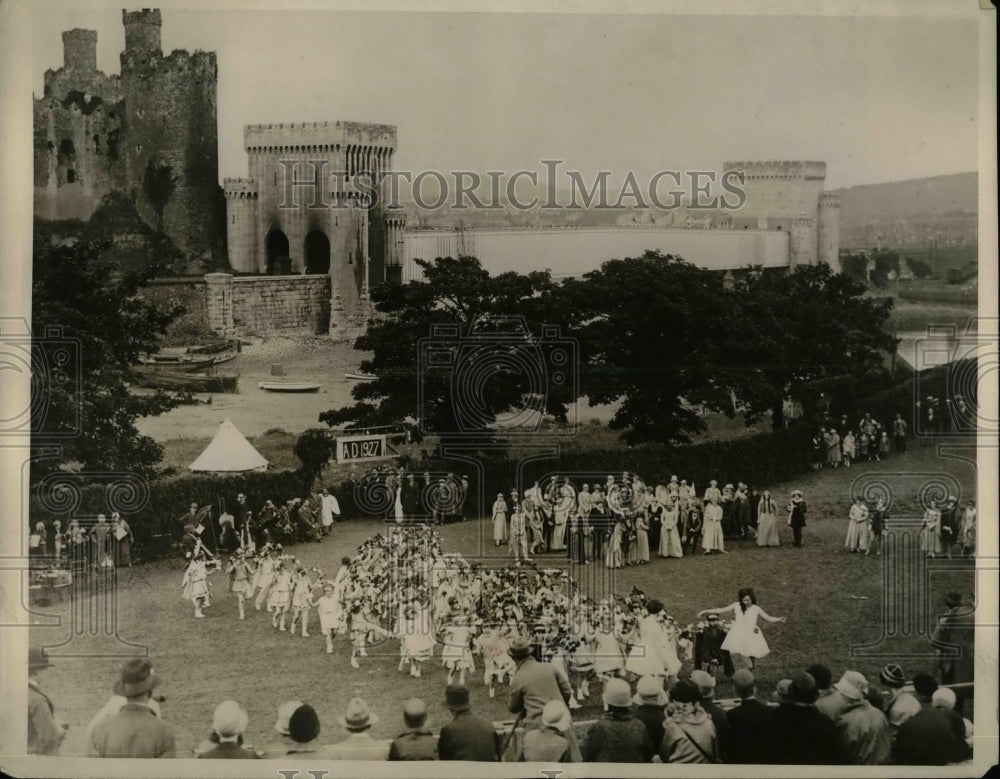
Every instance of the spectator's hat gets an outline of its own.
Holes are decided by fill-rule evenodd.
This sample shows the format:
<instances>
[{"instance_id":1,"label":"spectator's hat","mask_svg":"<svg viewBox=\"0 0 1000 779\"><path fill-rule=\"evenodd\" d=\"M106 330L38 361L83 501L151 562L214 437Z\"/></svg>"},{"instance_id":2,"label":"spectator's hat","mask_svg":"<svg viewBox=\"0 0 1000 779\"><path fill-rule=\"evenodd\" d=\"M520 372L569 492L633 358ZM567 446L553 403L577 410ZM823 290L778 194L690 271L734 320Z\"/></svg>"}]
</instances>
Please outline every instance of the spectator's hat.
<instances>
[{"instance_id":1,"label":"spectator's hat","mask_svg":"<svg viewBox=\"0 0 1000 779\"><path fill-rule=\"evenodd\" d=\"M824 665L820 664L814 664L805 670L814 678L818 689L826 689L831 686L832 676L830 669Z\"/></svg>"},{"instance_id":2,"label":"spectator's hat","mask_svg":"<svg viewBox=\"0 0 1000 779\"><path fill-rule=\"evenodd\" d=\"M636 693L632 700L637 705L665 705L669 700L663 688L663 683L661 678L652 676L642 676L637 683Z\"/></svg>"},{"instance_id":3,"label":"spectator's hat","mask_svg":"<svg viewBox=\"0 0 1000 779\"><path fill-rule=\"evenodd\" d=\"M925 698L930 698L938 688L937 680L930 674L926 672L920 672L915 675L912 681L914 688L919 695Z\"/></svg>"},{"instance_id":4,"label":"spectator's hat","mask_svg":"<svg viewBox=\"0 0 1000 779\"><path fill-rule=\"evenodd\" d=\"M446 707L453 711L466 711L470 709L470 696L468 687L461 684L449 684L446 689L445 694L445 703Z\"/></svg>"},{"instance_id":5,"label":"spectator's hat","mask_svg":"<svg viewBox=\"0 0 1000 779\"><path fill-rule=\"evenodd\" d=\"M805 704L811 704L815 702L818 696L818 691L815 680L809 673L804 672L795 676L792 680L790 690L793 699L796 703Z\"/></svg>"},{"instance_id":6,"label":"spectator's hat","mask_svg":"<svg viewBox=\"0 0 1000 779\"><path fill-rule=\"evenodd\" d=\"M950 608L954 608L962 604L962 594L958 591L954 590L947 593L944 599L944 604Z\"/></svg>"},{"instance_id":7,"label":"spectator's hat","mask_svg":"<svg viewBox=\"0 0 1000 779\"><path fill-rule=\"evenodd\" d=\"M49 667L51 664L47 656L40 647L36 648L30 648L28 655L28 666L29 670L45 668Z\"/></svg>"},{"instance_id":8,"label":"spectator's hat","mask_svg":"<svg viewBox=\"0 0 1000 779\"><path fill-rule=\"evenodd\" d=\"M891 663L884 666L879 673L880 680L886 686L892 688L902 688L906 683L906 679L903 670L899 664Z\"/></svg>"},{"instance_id":9,"label":"spectator's hat","mask_svg":"<svg viewBox=\"0 0 1000 779\"><path fill-rule=\"evenodd\" d=\"M153 671L150 660L142 658L136 658L126 662L121 671L121 678L115 683L114 690L115 694L125 697L132 697L150 691L159 685L161 680Z\"/></svg>"},{"instance_id":10,"label":"spectator's hat","mask_svg":"<svg viewBox=\"0 0 1000 779\"><path fill-rule=\"evenodd\" d=\"M755 683L755 678L752 672L745 668L741 668L736 670L733 676L733 681L734 687L747 689L753 687Z\"/></svg>"},{"instance_id":11,"label":"spectator's hat","mask_svg":"<svg viewBox=\"0 0 1000 779\"><path fill-rule=\"evenodd\" d=\"M711 695L716 685L716 679L710 674L700 669L695 669L691 675L691 680L699 689L702 695Z\"/></svg>"},{"instance_id":12,"label":"spectator's hat","mask_svg":"<svg viewBox=\"0 0 1000 779\"><path fill-rule=\"evenodd\" d=\"M312 706L302 703L291 715L288 728L290 737L299 744L311 742L320 734L320 724L318 716Z\"/></svg>"},{"instance_id":13,"label":"spectator's hat","mask_svg":"<svg viewBox=\"0 0 1000 779\"><path fill-rule=\"evenodd\" d=\"M622 708L629 708L632 702L632 698L629 684L624 679L612 678L605 683L602 697L605 705Z\"/></svg>"},{"instance_id":14,"label":"spectator's hat","mask_svg":"<svg viewBox=\"0 0 1000 779\"><path fill-rule=\"evenodd\" d=\"M792 681L791 679L782 679L777 684L774 696L779 703L790 703L794 702L791 691Z\"/></svg>"},{"instance_id":15,"label":"spectator's hat","mask_svg":"<svg viewBox=\"0 0 1000 779\"><path fill-rule=\"evenodd\" d=\"M933 707L942 709L951 710L955 708L957 697L955 693L952 689L945 687L939 687L931 697L931 703Z\"/></svg>"},{"instance_id":16,"label":"spectator's hat","mask_svg":"<svg viewBox=\"0 0 1000 779\"><path fill-rule=\"evenodd\" d=\"M682 679L677 681L670 689L670 699L675 702L680 703L695 703L701 699L700 690L696 682Z\"/></svg>"},{"instance_id":17,"label":"spectator's hat","mask_svg":"<svg viewBox=\"0 0 1000 779\"><path fill-rule=\"evenodd\" d=\"M279 734L286 735L290 735L289 730L289 724L291 717L298 708L304 704L297 700L295 701L287 701L279 706L278 713L274 728Z\"/></svg>"},{"instance_id":18,"label":"spectator's hat","mask_svg":"<svg viewBox=\"0 0 1000 779\"><path fill-rule=\"evenodd\" d=\"M352 698L349 702L345 714L339 718L340 725L350 731L361 731L375 725L378 721L378 716L370 710L367 703L362 698Z\"/></svg>"},{"instance_id":19,"label":"spectator's hat","mask_svg":"<svg viewBox=\"0 0 1000 779\"><path fill-rule=\"evenodd\" d=\"M221 737L231 737L240 735L245 731L248 724L248 714L236 701L227 700L217 706L213 715L213 730Z\"/></svg>"},{"instance_id":20,"label":"spectator's hat","mask_svg":"<svg viewBox=\"0 0 1000 779\"><path fill-rule=\"evenodd\" d=\"M525 636L518 635L510 640L509 645L509 654L514 660L527 658L531 653L531 644Z\"/></svg>"},{"instance_id":21,"label":"spectator's hat","mask_svg":"<svg viewBox=\"0 0 1000 779\"><path fill-rule=\"evenodd\" d=\"M542 724L563 733L567 732L570 729L572 722L570 713L565 704L559 700L550 700L544 707L542 711Z\"/></svg>"},{"instance_id":22,"label":"spectator's hat","mask_svg":"<svg viewBox=\"0 0 1000 779\"><path fill-rule=\"evenodd\" d=\"M843 673L841 679L833 686L845 699L853 701L859 701L865 699L868 686L868 682L864 675L859 672L850 670Z\"/></svg>"}]
</instances>

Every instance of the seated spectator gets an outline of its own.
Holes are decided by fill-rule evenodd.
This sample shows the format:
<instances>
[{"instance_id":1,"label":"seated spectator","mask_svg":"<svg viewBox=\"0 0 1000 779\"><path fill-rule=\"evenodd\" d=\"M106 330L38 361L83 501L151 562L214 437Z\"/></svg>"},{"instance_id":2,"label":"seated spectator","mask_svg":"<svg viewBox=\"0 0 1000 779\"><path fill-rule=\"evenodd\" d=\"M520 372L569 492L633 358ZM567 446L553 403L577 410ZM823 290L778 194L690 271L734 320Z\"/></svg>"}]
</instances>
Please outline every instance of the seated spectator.
<instances>
[{"instance_id":1,"label":"seated spectator","mask_svg":"<svg viewBox=\"0 0 1000 779\"><path fill-rule=\"evenodd\" d=\"M846 671L835 686L837 692L847 704L847 709L842 713L837 721L837 726L846 758L850 763L858 765L882 765L888 763L891 757L892 735L888 721L880 710L872 706L867 700L868 684L867 679L857 671Z\"/></svg>"},{"instance_id":2,"label":"seated spectator","mask_svg":"<svg viewBox=\"0 0 1000 779\"><path fill-rule=\"evenodd\" d=\"M694 670L691 675L691 680L699 687L701 708L710 716L715 727L719 760L725 762L728 758L729 734L728 720L726 714L714 701L716 682L715 677L702 670Z\"/></svg>"},{"instance_id":3,"label":"seated spectator","mask_svg":"<svg viewBox=\"0 0 1000 779\"><path fill-rule=\"evenodd\" d=\"M499 752L495 728L491 721L472 712L468 687L463 684L448 684L445 694L445 704L453 714L453 720L441 728L437 751L441 760L454 760L494 762L499 760Z\"/></svg>"},{"instance_id":4,"label":"seated spectator","mask_svg":"<svg viewBox=\"0 0 1000 779\"><path fill-rule=\"evenodd\" d=\"M109 717L95 727L91 735L89 756L98 757L166 758L175 756L175 737L173 729L159 718L148 705L153 691L160 683L160 677L155 674L148 659L134 659L126 662L114 690L115 694L123 696L128 701L117 713Z\"/></svg>"},{"instance_id":5,"label":"seated spectator","mask_svg":"<svg viewBox=\"0 0 1000 779\"><path fill-rule=\"evenodd\" d=\"M313 707L307 704L299 704L292 712L288 719L287 730L288 735L294 743L285 756L294 758L316 759L319 754L319 748L316 742L321 730L320 722L318 716Z\"/></svg>"},{"instance_id":6,"label":"seated spectator","mask_svg":"<svg viewBox=\"0 0 1000 779\"><path fill-rule=\"evenodd\" d=\"M832 687L832 674L829 668L821 664L814 664L806 670L815 679L818 692L818 696L815 704L817 709L832 721L836 723L841 714L849 707L849 703Z\"/></svg>"},{"instance_id":7,"label":"seated spectator","mask_svg":"<svg viewBox=\"0 0 1000 779\"><path fill-rule=\"evenodd\" d=\"M880 679L887 689L888 693L883 710L892 727L896 729L909 718L921 710L920 702L911 694L902 689L906 683L906 678L902 669L898 664L893 663L885 666L880 672Z\"/></svg>"},{"instance_id":8,"label":"seated spectator","mask_svg":"<svg viewBox=\"0 0 1000 779\"><path fill-rule=\"evenodd\" d=\"M761 764L767 762L766 750L772 714L772 709L755 698L755 677L748 669L739 669L734 675L733 679L735 695L741 700L738 705L726 712L730 735L728 762L743 764Z\"/></svg>"},{"instance_id":9,"label":"seated spectator","mask_svg":"<svg viewBox=\"0 0 1000 779\"><path fill-rule=\"evenodd\" d=\"M403 709L403 717L407 730L390 743L388 761L410 761L437 760L437 740L430 730L426 728L427 707L424 701L418 698L411 698L405 702Z\"/></svg>"},{"instance_id":10,"label":"seated spectator","mask_svg":"<svg viewBox=\"0 0 1000 779\"><path fill-rule=\"evenodd\" d=\"M327 759L376 761L388 759L388 747L372 738L370 730L378 721L377 715L369 710L368 704L362 699L355 697L350 700L345 714L339 718L340 725L350 733L349 737L343 741L320 750L319 756Z\"/></svg>"},{"instance_id":11,"label":"seated spectator","mask_svg":"<svg viewBox=\"0 0 1000 779\"><path fill-rule=\"evenodd\" d=\"M664 723L664 735L659 750L659 757L663 763L720 763L716 730L711 717L702 707L701 691L693 681L679 679L670 690L670 702L667 708L668 713Z\"/></svg>"},{"instance_id":12,"label":"seated spectator","mask_svg":"<svg viewBox=\"0 0 1000 779\"><path fill-rule=\"evenodd\" d=\"M937 680L930 673L924 672L919 672L913 677L912 684L918 701L922 709L927 709L932 707L932 698L934 693L938 688Z\"/></svg>"},{"instance_id":13,"label":"seated spectator","mask_svg":"<svg viewBox=\"0 0 1000 779\"><path fill-rule=\"evenodd\" d=\"M197 755L198 758L213 759L253 759L261 756L242 746L243 735L248 725L248 713L234 701L228 700L218 705L213 715L213 740L216 744L214 747Z\"/></svg>"},{"instance_id":14,"label":"seated spectator","mask_svg":"<svg viewBox=\"0 0 1000 779\"><path fill-rule=\"evenodd\" d=\"M572 722L569 710L562 702L553 700L548 702L543 709L541 727L525 731L520 761L529 762L562 763L580 762L580 756L575 740L571 740L566 736L572 728Z\"/></svg>"},{"instance_id":15,"label":"seated spectator","mask_svg":"<svg viewBox=\"0 0 1000 779\"><path fill-rule=\"evenodd\" d=\"M88 725L86 731L86 739L89 744L94 729L102 722L109 717L117 713L122 707L126 705L127 700L124 696L113 694L98 713L94 716ZM146 704L158 717L161 716L161 709L157 697L150 697Z\"/></svg>"},{"instance_id":16,"label":"seated spectator","mask_svg":"<svg viewBox=\"0 0 1000 779\"><path fill-rule=\"evenodd\" d=\"M964 742L966 738L966 732L967 728L966 721L956 709L957 695L951 688L940 687L932 694L932 708L941 710L949 717L957 742ZM960 747L958 759L964 759L964 751Z\"/></svg>"},{"instance_id":17,"label":"seated spectator","mask_svg":"<svg viewBox=\"0 0 1000 779\"><path fill-rule=\"evenodd\" d=\"M967 746L964 740L957 737L950 712L946 712L940 709L929 707L908 718L899 728L893 748L893 762L901 765L940 766L963 759L967 752Z\"/></svg>"},{"instance_id":18,"label":"seated spectator","mask_svg":"<svg viewBox=\"0 0 1000 779\"><path fill-rule=\"evenodd\" d=\"M646 727L653 745L658 746L663 740L665 707L669 700L663 688L663 682L662 677L642 676L637 683L637 691L632 700L636 707L635 715Z\"/></svg>"},{"instance_id":19,"label":"seated spectator","mask_svg":"<svg viewBox=\"0 0 1000 779\"><path fill-rule=\"evenodd\" d=\"M581 752L584 762L645 763L652 759L654 752L646 727L631 715L631 693L628 683L622 679L612 678L605 683L602 698L607 709L603 716L588 729Z\"/></svg>"},{"instance_id":20,"label":"seated spectator","mask_svg":"<svg viewBox=\"0 0 1000 779\"><path fill-rule=\"evenodd\" d=\"M845 763L835 724L814 706L818 693L814 678L808 673L802 672L783 686L779 683L779 705L772 715L771 727L770 762L777 764L822 765L839 765Z\"/></svg>"}]
</instances>

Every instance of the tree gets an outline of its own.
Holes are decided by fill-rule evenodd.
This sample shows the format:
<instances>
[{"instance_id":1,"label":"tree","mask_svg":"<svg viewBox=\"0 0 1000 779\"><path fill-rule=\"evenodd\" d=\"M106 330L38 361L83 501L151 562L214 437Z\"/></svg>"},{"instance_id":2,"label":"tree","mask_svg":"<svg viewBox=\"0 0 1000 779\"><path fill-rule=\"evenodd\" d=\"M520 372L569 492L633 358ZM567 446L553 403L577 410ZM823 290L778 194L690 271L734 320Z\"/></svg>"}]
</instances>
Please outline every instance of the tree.
<instances>
[{"instance_id":1,"label":"tree","mask_svg":"<svg viewBox=\"0 0 1000 779\"><path fill-rule=\"evenodd\" d=\"M326 466L334 453L335 444L324 429L314 428L305 431L298 437L294 449L294 453L302 463L302 468L304 472L310 475L315 479Z\"/></svg>"},{"instance_id":2,"label":"tree","mask_svg":"<svg viewBox=\"0 0 1000 779\"><path fill-rule=\"evenodd\" d=\"M379 378L353 387L354 406L323 412L319 420L331 426L352 423L356 426L399 424L410 418L419 420L421 431L440 435L443 443L456 436L473 436L484 441L492 437L491 426L504 416L532 407L565 421L568 403L575 399L572 387L553 384L544 359L546 346L539 339L542 324L555 324L545 301L554 287L547 271L522 275L511 272L491 277L474 257L417 260L425 279L401 285L381 285L371 293L377 314L354 347L373 355L362 363L362 370Z\"/></svg>"},{"instance_id":3,"label":"tree","mask_svg":"<svg viewBox=\"0 0 1000 779\"><path fill-rule=\"evenodd\" d=\"M33 461L32 479L75 461L88 471L125 471L150 476L162 456L162 448L151 439L138 433L134 423L137 418L159 414L177 405L173 399L161 392L141 397L133 394L127 386L139 354L156 350L157 339L180 310L160 310L138 297L148 273L123 272L111 259L111 242L84 238L53 238L51 225L36 223L33 269L32 346L37 359L32 384L32 450L37 455L46 447L61 447L60 455Z\"/></svg>"},{"instance_id":4,"label":"tree","mask_svg":"<svg viewBox=\"0 0 1000 779\"><path fill-rule=\"evenodd\" d=\"M726 355L735 350L741 324L730 315L722 275L697 267L673 256L648 251L643 257L610 261L581 278L564 281L555 297L561 310L577 313L580 324L572 333L580 342L581 392L592 403L622 402L609 424L612 429L622 430L625 443L655 442L664 443L689 442L689 433L705 430L705 424L693 406L698 403L733 416L733 405L726 372Z\"/></svg>"},{"instance_id":5,"label":"tree","mask_svg":"<svg viewBox=\"0 0 1000 779\"><path fill-rule=\"evenodd\" d=\"M787 273L768 273L758 269L738 276L732 292L731 315L737 318L743 331L739 353L730 356L731 381L739 398L749 408L748 422L770 410L775 429L783 425L782 403L785 397L809 401L809 386L837 377L845 377L858 389L875 391L888 377L882 356L895 351L897 340L883 329L893 304L892 299L864 297L865 285L822 265L800 266Z\"/></svg>"}]
</instances>

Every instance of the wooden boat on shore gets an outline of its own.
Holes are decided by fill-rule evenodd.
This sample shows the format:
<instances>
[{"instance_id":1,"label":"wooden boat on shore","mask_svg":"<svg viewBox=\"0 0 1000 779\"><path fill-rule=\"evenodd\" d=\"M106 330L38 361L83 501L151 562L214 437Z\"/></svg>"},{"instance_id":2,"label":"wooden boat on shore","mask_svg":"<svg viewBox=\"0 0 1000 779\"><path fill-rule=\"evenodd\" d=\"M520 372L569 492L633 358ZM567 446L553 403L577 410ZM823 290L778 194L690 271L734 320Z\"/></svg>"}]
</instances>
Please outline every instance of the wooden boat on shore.
<instances>
[{"instance_id":1,"label":"wooden boat on shore","mask_svg":"<svg viewBox=\"0 0 1000 779\"><path fill-rule=\"evenodd\" d=\"M259 388L267 391L276 392L304 393L309 392L317 392L320 388L320 383L301 381L263 381L258 383Z\"/></svg>"},{"instance_id":2,"label":"wooden boat on shore","mask_svg":"<svg viewBox=\"0 0 1000 779\"><path fill-rule=\"evenodd\" d=\"M137 386L158 389L194 392L200 392L233 393L237 392L239 375L214 375L190 372L165 370L156 366L138 366L135 370L136 378L133 383Z\"/></svg>"},{"instance_id":3,"label":"wooden boat on shore","mask_svg":"<svg viewBox=\"0 0 1000 779\"><path fill-rule=\"evenodd\" d=\"M241 352L239 340L206 346L174 347L166 347L155 353L139 356L139 364L146 366L164 366L171 370L186 372L199 370L203 368L228 362L236 358Z\"/></svg>"},{"instance_id":4,"label":"wooden boat on shore","mask_svg":"<svg viewBox=\"0 0 1000 779\"><path fill-rule=\"evenodd\" d=\"M372 381L377 380L377 376L373 374L368 374L353 372L345 373L345 378L354 381Z\"/></svg>"}]
</instances>

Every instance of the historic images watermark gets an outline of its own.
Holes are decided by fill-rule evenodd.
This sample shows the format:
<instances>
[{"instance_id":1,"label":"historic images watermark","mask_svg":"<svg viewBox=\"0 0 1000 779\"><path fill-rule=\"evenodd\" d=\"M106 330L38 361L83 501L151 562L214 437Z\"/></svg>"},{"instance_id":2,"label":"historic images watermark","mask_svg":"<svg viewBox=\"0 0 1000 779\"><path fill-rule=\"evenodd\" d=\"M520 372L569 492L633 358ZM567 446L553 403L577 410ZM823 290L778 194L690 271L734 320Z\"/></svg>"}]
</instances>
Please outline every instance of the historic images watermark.
<instances>
[{"instance_id":1,"label":"historic images watermark","mask_svg":"<svg viewBox=\"0 0 1000 779\"><path fill-rule=\"evenodd\" d=\"M348 172L330 170L329 160L284 159L277 161L282 170L282 198L278 208L295 210L305 203L309 209L335 209L368 208L381 204L388 208L397 208L410 201L425 210L502 210L509 207L519 211L653 209L668 211L679 209L737 211L746 204L745 173L739 170L661 170L647 177L628 170L621 176L610 170L601 170L589 177L577 170L560 170L564 160L546 159L540 161L540 170L486 171L485 176L477 171L458 170L445 173L434 170L412 171Z\"/></svg>"}]
</instances>

